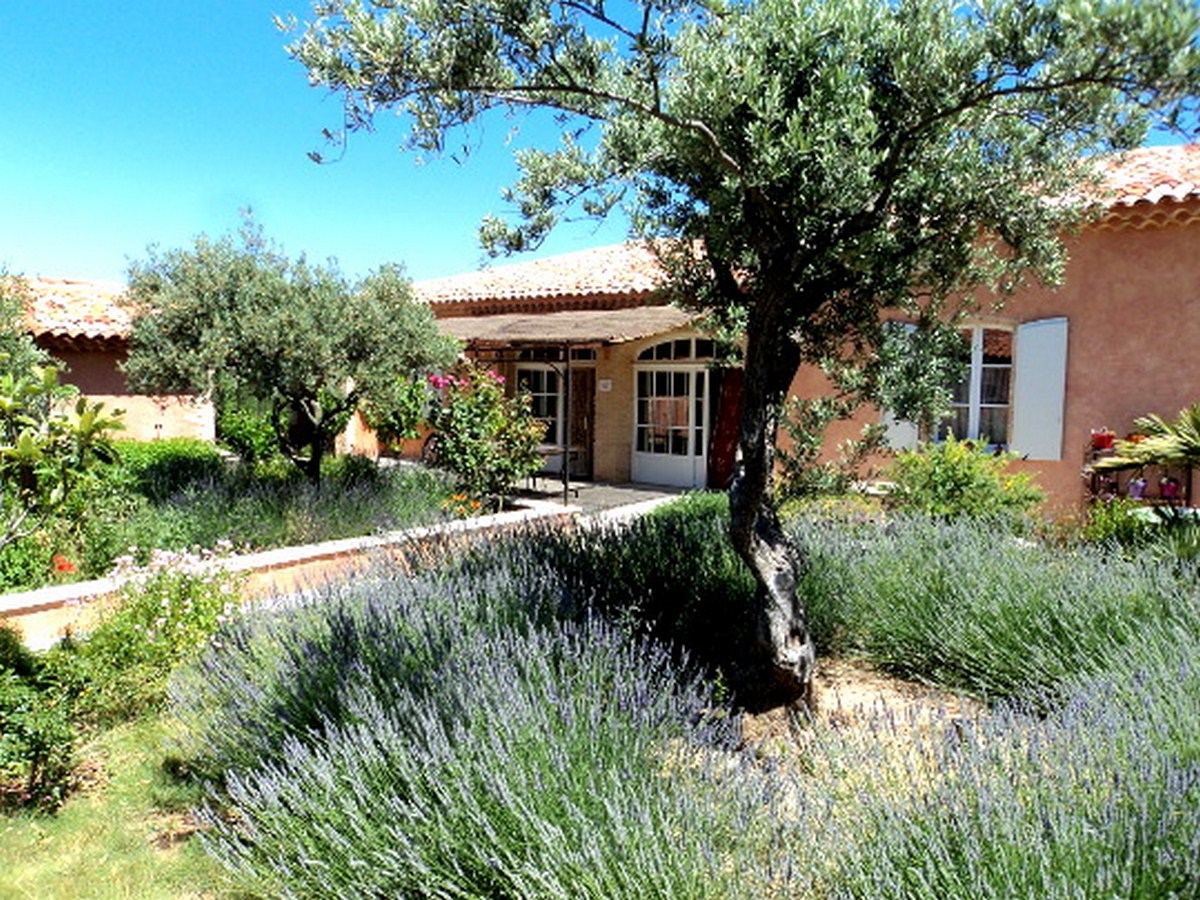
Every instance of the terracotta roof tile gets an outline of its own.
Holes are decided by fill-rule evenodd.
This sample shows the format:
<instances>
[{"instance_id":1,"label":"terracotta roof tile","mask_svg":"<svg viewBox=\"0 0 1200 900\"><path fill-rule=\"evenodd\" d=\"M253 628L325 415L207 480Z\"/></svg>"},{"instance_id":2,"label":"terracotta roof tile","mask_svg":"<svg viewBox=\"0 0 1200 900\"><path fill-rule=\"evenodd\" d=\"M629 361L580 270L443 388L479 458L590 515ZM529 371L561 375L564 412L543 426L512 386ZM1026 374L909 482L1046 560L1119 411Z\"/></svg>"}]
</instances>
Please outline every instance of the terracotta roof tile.
<instances>
[{"instance_id":1,"label":"terracotta roof tile","mask_svg":"<svg viewBox=\"0 0 1200 900\"><path fill-rule=\"evenodd\" d=\"M104 339L119 339L128 336L131 320L130 312L117 301L125 289L121 284L45 278L27 279L31 296L27 313L27 325L34 337Z\"/></svg>"},{"instance_id":2,"label":"terracotta roof tile","mask_svg":"<svg viewBox=\"0 0 1200 900\"><path fill-rule=\"evenodd\" d=\"M442 332L464 340L483 343L517 344L522 343L583 343L618 344L668 332L689 325L698 315L670 306L648 306L639 308L616 310L577 310L536 314L526 313L451 317L440 319Z\"/></svg>"},{"instance_id":3,"label":"terracotta roof tile","mask_svg":"<svg viewBox=\"0 0 1200 900\"><path fill-rule=\"evenodd\" d=\"M440 309L439 315L455 315L490 304L494 313L520 308L529 312L568 308L567 301L591 301L568 304L579 309L599 305L599 299L629 301L610 305L631 306L650 301L665 276L651 248L637 241L528 261L519 262L414 284L417 295ZM1140 148L1113 157L1100 163L1101 188L1108 208L1119 208L1200 198L1200 144Z\"/></svg>"},{"instance_id":4,"label":"terracotta roof tile","mask_svg":"<svg viewBox=\"0 0 1200 900\"><path fill-rule=\"evenodd\" d=\"M663 282L664 274L652 250L643 243L629 242L534 260L502 265L474 272L418 282L414 285L417 295L431 304L467 303L482 301L556 300L561 298L587 296L624 297L634 300L651 297Z\"/></svg>"},{"instance_id":5,"label":"terracotta roof tile","mask_svg":"<svg viewBox=\"0 0 1200 900\"><path fill-rule=\"evenodd\" d=\"M1102 165L1103 187L1106 193L1105 202L1110 207L1130 207L1141 203L1154 204L1164 201L1182 202L1200 196L1200 144L1138 148L1116 156Z\"/></svg>"}]
</instances>

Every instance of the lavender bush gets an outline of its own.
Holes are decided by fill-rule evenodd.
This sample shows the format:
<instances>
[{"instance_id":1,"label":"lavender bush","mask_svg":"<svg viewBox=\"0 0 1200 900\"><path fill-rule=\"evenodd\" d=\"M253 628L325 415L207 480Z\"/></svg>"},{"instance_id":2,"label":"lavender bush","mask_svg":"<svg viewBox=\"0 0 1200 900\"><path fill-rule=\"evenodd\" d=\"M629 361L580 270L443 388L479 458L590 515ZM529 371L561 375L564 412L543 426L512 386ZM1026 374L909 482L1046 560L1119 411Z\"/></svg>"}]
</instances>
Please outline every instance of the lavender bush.
<instances>
[{"instance_id":1,"label":"lavender bush","mask_svg":"<svg viewBox=\"0 0 1200 900\"><path fill-rule=\"evenodd\" d=\"M189 730L188 752L212 778L206 842L243 884L290 896L539 897L727 897L780 879L768 848L771 814L785 794L732 750L737 730L701 682L680 676L670 652L598 620L534 625L538 617L515 616L518 602L533 609L556 602L562 586L553 573L528 571L369 581L231 628L201 664L179 677L175 704Z\"/></svg>"},{"instance_id":2,"label":"lavender bush","mask_svg":"<svg viewBox=\"0 0 1200 900\"><path fill-rule=\"evenodd\" d=\"M175 678L174 706L186 728L183 752L209 784L206 842L246 889L281 896L589 897L1200 897L1200 588L1187 566L1149 567L1098 552L1054 550L996 535L984 525L897 521L888 526L796 524L813 562L804 586L824 646L865 654L888 667L1005 698L979 719L944 716L920 724L880 717L853 729L815 723L788 752L739 750L737 722L687 670L682 653L647 634L696 635L721 602L744 603L744 584L719 543L722 510L691 499L683 508L635 526L636 542L605 529L550 539L544 534L493 542L483 551L432 562L419 577L383 573L287 602L224 628L203 658ZM663 577L663 559L681 553L691 564Z\"/></svg>"},{"instance_id":3,"label":"lavender bush","mask_svg":"<svg viewBox=\"0 0 1200 900\"><path fill-rule=\"evenodd\" d=\"M1016 538L983 524L904 517L887 523L831 528L827 523L803 520L795 523L796 535L811 557L802 585L819 646L827 652L855 652L898 674L959 688L989 697L1049 698L1070 677L1104 672L1164 628L1195 625L1200 601L1200 581L1188 567L1149 565L1085 545L1068 551Z\"/></svg>"},{"instance_id":4,"label":"lavender bush","mask_svg":"<svg viewBox=\"0 0 1200 900\"><path fill-rule=\"evenodd\" d=\"M844 834L842 864L832 879L831 896L870 898L1020 897L1063 898L1092 897L1179 898L1200 896L1200 743L1195 726L1200 720L1200 643L1194 634L1172 648L1156 643L1141 668L1122 678L1107 676L1076 685L1065 704L1046 717L1003 706L986 720L912 739L917 745L900 780L909 789L867 791ZM872 786L897 783L892 779L871 778Z\"/></svg>"}]
</instances>

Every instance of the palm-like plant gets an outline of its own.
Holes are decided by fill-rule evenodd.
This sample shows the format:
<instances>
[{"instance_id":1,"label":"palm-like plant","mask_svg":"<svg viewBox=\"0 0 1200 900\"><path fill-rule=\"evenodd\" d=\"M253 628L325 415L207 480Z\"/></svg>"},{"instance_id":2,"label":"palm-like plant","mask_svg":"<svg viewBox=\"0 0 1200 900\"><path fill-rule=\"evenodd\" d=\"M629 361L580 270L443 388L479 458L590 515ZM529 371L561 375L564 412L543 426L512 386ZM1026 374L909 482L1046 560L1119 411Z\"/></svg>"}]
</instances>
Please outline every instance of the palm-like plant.
<instances>
[{"instance_id":1,"label":"palm-like plant","mask_svg":"<svg viewBox=\"0 0 1200 900\"><path fill-rule=\"evenodd\" d=\"M1115 442L1114 455L1098 461L1093 465L1096 470L1128 469L1151 465L1166 466L1172 465L1190 467L1200 466L1200 402L1181 410L1175 421L1168 421L1157 415L1150 415L1136 420L1135 426L1144 437L1138 440L1119 440Z\"/></svg>"}]
</instances>

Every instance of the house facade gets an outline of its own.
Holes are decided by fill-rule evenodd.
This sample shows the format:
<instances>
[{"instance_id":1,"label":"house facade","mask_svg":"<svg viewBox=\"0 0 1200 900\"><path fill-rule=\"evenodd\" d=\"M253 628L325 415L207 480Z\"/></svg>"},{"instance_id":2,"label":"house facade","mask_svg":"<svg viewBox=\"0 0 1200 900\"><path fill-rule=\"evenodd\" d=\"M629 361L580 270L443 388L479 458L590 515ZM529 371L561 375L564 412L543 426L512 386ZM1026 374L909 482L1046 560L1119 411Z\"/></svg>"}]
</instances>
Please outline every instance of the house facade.
<instances>
[{"instance_id":1,"label":"house facade","mask_svg":"<svg viewBox=\"0 0 1200 900\"><path fill-rule=\"evenodd\" d=\"M212 441L215 437L215 416L212 404L188 395L149 396L130 393L121 365L128 355L128 339L131 322L129 311L120 304L123 285L63 279L36 278L27 280L30 293L25 324L36 343L67 367L60 380L78 388L87 398L104 403L107 409L124 409L122 437L143 440L188 436Z\"/></svg>"},{"instance_id":2,"label":"house facade","mask_svg":"<svg viewBox=\"0 0 1200 900\"><path fill-rule=\"evenodd\" d=\"M985 438L1022 456L1013 467L1030 472L1047 493L1051 510L1075 509L1095 486L1080 475L1091 458L1092 431L1130 432L1136 418L1154 412L1170 418L1200 398L1200 145L1137 150L1108 165L1104 215L1066 241L1070 260L1063 286L1054 290L1030 286L1008 300L999 312L979 315L964 325L972 350L970 377L959 390L951 427L958 438ZM662 302L662 274L650 249L638 244L623 244L416 284L417 293L431 304L445 331L463 340L471 354L490 363L532 395L536 413L548 422L546 457L550 471L568 462L575 477L699 487L723 487L732 469L740 380L738 371L713 366L713 344L697 327L695 315ZM826 388L819 372L801 368L792 385L794 396L816 396ZM831 430L829 448L857 433L863 422L880 414L865 411L860 419ZM915 442L915 428L891 421L888 436L897 448Z\"/></svg>"},{"instance_id":3,"label":"house facade","mask_svg":"<svg viewBox=\"0 0 1200 900\"><path fill-rule=\"evenodd\" d=\"M473 357L492 366L510 382L531 395L534 413L548 425L543 450L546 472L561 472L565 464L571 477L701 487L722 476L712 467L732 468L732 446L724 456L713 450L722 397L731 394L726 371L713 367L714 343L694 326L695 314L664 303L662 296L663 273L649 247L625 243L416 284L418 296L430 303L444 331L462 340Z\"/></svg>"}]
</instances>

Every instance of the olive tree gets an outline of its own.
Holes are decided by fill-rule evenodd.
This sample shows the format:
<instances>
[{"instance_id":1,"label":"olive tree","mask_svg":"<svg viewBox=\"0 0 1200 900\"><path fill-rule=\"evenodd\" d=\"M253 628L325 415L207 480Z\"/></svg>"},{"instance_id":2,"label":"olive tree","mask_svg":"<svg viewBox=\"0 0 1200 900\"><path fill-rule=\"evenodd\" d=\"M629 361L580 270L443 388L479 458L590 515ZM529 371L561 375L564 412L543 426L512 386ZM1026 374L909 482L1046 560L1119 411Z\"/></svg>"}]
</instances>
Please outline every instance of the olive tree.
<instances>
[{"instance_id":1,"label":"olive tree","mask_svg":"<svg viewBox=\"0 0 1200 900\"><path fill-rule=\"evenodd\" d=\"M247 222L238 240L198 238L193 247L160 252L152 248L147 258L130 266L128 300L134 312L127 374L132 387L152 392L194 392L220 400L249 398L266 408L282 452L314 482L319 481L322 458L352 414L367 400L384 408L405 379L450 365L457 353L457 344L439 333L429 308L415 299L398 266L385 266L353 285L332 264L315 267L302 258L292 260L263 238L261 230Z\"/></svg>"},{"instance_id":2,"label":"olive tree","mask_svg":"<svg viewBox=\"0 0 1200 900\"><path fill-rule=\"evenodd\" d=\"M342 94L349 131L370 128L384 110L405 114L411 148L437 152L455 130L479 121L507 140L512 126L490 114L547 111L563 124L561 143L519 150L520 177L507 193L516 214L482 224L484 243L498 251L533 247L571 209L597 216L623 204L638 234L660 239L678 296L745 328L745 390L740 429L740 461L731 492L731 539L760 581L758 686L783 698L803 696L810 686L815 654L795 585L804 557L780 529L772 493L778 414L799 364L843 353L870 354L883 313L984 288L1009 291L1032 272L1052 281L1063 271L1059 234L1081 216L1092 152L1137 146L1156 117L1170 125L1187 119L1197 78L1197 10L1189 0L524 0L322 0L289 47L314 82Z\"/></svg>"}]
</instances>

